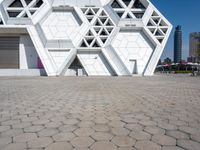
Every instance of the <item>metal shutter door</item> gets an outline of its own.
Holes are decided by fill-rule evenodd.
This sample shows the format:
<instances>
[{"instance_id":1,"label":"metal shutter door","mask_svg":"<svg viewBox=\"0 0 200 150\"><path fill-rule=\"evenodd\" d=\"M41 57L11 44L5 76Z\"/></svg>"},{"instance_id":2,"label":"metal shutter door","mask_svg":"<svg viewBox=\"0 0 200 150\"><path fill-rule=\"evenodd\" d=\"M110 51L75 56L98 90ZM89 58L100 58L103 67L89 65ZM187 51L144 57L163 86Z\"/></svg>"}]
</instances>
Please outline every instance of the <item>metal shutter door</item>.
<instances>
[{"instance_id":1,"label":"metal shutter door","mask_svg":"<svg viewBox=\"0 0 200 150\"><path fill-rule=\"evenodd\" d=\"M0 37L0 68L3 69L18 69L19 67L19 37Z\"/></svg>"}]
</instances>

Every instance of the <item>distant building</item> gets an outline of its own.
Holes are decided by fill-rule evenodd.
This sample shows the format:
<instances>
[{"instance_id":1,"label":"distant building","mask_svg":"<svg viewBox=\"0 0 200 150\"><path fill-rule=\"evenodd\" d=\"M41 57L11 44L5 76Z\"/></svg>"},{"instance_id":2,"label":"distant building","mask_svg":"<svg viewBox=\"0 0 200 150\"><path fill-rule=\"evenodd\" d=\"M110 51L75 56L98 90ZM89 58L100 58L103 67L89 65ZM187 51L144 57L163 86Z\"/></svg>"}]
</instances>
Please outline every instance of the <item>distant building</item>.
<instances>
[{"instance_id":1,"label":"distant building","mask_svg":"<svg viewBox=\"0 0 200 150\"><path fill-rule=\"evenodd\" d=\"M200 61L200 32L192 32L194 33L190 33L190 37L189 50L189 59L188 57L189 62L195 62L193 63L198 62Z\"/></svg>"},{"instance_id":2,"label":"distant building","mask_svg":"<svg viewBox=\"0 0 200 150\"><path fill-rule=\"evenodd\" d=\"M194 63L197 62L197 58L192 56L191 56L187 58L187 61L190 62Z\"/></svg>"},{"instance_id":3,"label":"distant building","mask_svg":"<svg viewBox=\"0 0 200 150\"><path fill-rule=\"evenodd\" d=\"M173 61L169 58L165 58L167 59L164 59L164 64L171 64L172 62Z\"/></svg>"},{"instance_id":4,"label":"distant building","mask_svg":"<svg viewBox=\"0 0 200 150\"><path fill-rule=\"evenodd\" d=\"M174 37L174 63L180 63L180 62L182 59L182 30L180 25L178 25L175 30Z\"/></svg>"}]
</instances>

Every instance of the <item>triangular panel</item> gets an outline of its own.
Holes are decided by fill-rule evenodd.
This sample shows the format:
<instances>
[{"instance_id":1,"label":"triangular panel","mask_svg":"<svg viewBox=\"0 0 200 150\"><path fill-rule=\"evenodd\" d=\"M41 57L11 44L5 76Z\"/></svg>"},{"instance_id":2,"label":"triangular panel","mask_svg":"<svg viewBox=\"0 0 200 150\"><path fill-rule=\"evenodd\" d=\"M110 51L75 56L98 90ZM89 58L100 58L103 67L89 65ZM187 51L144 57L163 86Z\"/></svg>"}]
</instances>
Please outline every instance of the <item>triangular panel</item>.
<instances>
[{"instance_id":1,"label":"triangular panel","mask_svg":"<svg viewBox=\"0 0 200 150\"><path fill-rule=\"evenodd\" d=\"M119 3L117 0L114 0L112 4L111 5L112 8L123 8Z\"/></svg>"},{"instance_id":2,"label":"triangular panel","mask_svg":"<svg viewBox=\"0 0 200 150\"><path fill-rule=\"evenodd\" d=\"M57 69L60 69L65 62L69 55L70 50L50 50L49 53L54 61L57 67Z\"/></svg>"},{"instance_id":3,"label":"triangular panel","mask_svg":"<svg viewBox=\"0 0 200 150\"><path fill-rule=\"evenodd\" d=\"M20 8L21 7L22 9L23 6L20 0L15 0L8 6L11 7Z\"/></svg>"},{"instance_id":4,"label":"triangular panel","mask_svg":"<svg viewBox=\"0 0 200 150\"><path fill-rule=\"evenodd\" d=\"M85 51L83 52L79 52L77 55L81 63L85 69L85 70L89 76L91 75L95 76L100 75L104 76L105 75L114 75L113 71L103 55L102 52L94 51Z\"/></svg>"}]
</instances>

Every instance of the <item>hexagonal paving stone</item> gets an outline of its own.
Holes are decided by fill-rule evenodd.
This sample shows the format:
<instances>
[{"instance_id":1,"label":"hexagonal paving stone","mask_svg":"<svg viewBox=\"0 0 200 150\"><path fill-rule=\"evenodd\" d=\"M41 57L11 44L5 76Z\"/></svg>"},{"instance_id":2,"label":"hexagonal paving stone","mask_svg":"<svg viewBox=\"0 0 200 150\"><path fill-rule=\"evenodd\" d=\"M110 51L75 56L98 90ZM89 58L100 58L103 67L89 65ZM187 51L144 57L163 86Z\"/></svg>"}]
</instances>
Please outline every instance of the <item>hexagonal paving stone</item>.
<instances>
[{"instance_id":1,"label":"hexagonal paving stone","mask_svg":"<svg viewBox=\"0 0 200 150\"><path fill-rule=\"evenodd\" d=\"M133 118L125 117L127 118L124 118L121 120L127 123L138 123L138 120Z\"/></svg>"},{"instance_id":2,"label":"hexagonal paving stone","mask_svg":"<svg viewBox=\"0 0 200 150\"><path fill-rule=\"evenodd\" d=\"M3 150L26 150L27 147L25 143L12 143L10 144L9 144L2 149Z\"/></svg>"},{"instance_id":3,"label":"hexagonal paving stone","mask_svg":"<svg viewBox=\"0 0 200 150\"><path fill-rule=\"evenodd\" d=\"M34 132L32 133L40 131L45 128L43 127L45 126L29 126L31 127L24 128L24 132Z\"/></svg>"},{"instance_id":4,"label":"hexagonal paving stone","mask_svg":"<svg viewBox=\"0 0 200 150\"><path fill-rule=\"evenodd\" d=\"M117 136L113 138L112 141L115 145L123 147L127 147L134 146L136 141L136 140L133 139L127 136Z\"/></svg>"},{"instance_id":5,"label":"hexagonal paving stone","mask_svg":"<svg viewBox=\"0 0 200 150\"><path fill-rule=\"evenodd\" d=\"M121 147L116 150L137 150L135 148L131 147Z\"/></svg>"},{"instance_id":6,"label":"hexagonal paving stone","mask_svg":"<svg viewBox=\"0 0 200 150\"><path fill-rule=\"evenodd\" d=\"M1 148L8 144L12 142L12 138L6 137L8 138L0 138L0 148Z\"/></svg>"},{"instance_id":7,"label":"hexagonal paving stone","mask_svg":"<svg viewBox=\"0 0 200 150\"><path fill-rule=\"evenodd\" d=\"M80 120L74 119L66 119L63 121L61 121L65 124L70 125L74 125L80 122L78 121Z\"/></svg>"},{"instance_id":8,"label":"hexagonal paving stone","mask_svg":"<svg viewBox=\"0 0 200 150\"><path fill-rule=\"evenodd\" d=\"M158 123L158 126L163 129L170 130L177 130L179 128L175 125L174 125L162 122L163 123Z\"/></svg>"},{"instance_id":9,"label":"hexagonal paving stone","mask_svg":"<svg viewBox=\"0 0 200 150\"><path fill-rule=\"evenodd\" d=\"M191 127L185 126L181 126L180 125L179 130L189 134L198 134L196 133L200 134L200 131L197 129Z\"/></svg>"},{"instance_id":10,"label":"hexagonal paving stone","mask_svg":"<svg viewBox=\"0 0 200 150\"><path fill-rule=\"evenodd\" d=\"M71 142L72 145L77 148L86 148L90 146L95 142L92 138L88 137L78 137L74 138Z\"/></svg>"},{"instance_id":11,"label":"hexagonal paving stone","mask_svg":"<svg viewBox=\"0 0 200 150\"><path fill-rule=\"evenodd\" d=\"M108 123L108 120L105 118L97 118L93 121L97 124L104 124Z\"/></svg>"},{"instance_id":12,"label":"hexagonal paving stone","mask_svg":"<svg viewBox=\"0 0 200 150\"><path fill-rule=\"evenodd\" d=\"M108 123L109 126L114 127L122 127L126 124L124 122L120 121L112 121Z\"/></svg>"},{"instance_id":13,"label":"hexagonal paving stone","mask_svg":"<svg viewBox=\"0 0 200 150\"><path fill-rule=\"evenodd\" d=\"M2 132L10 129L10 126L0 126L0 132Z\"/></svg>"},{"instance_id":14,"label":"hexagonal paving stone","mask_svg":"<svg viewBox=\"0 0 200 150\"><path fill-rule=\"evenodd\" d=\"M49 128L46 128L48 129L44 129L39 132L38 133L38 134L40 137L45 136L52 136L58 133L59 131L56 129L51 128L53 129Z\"/></svg>"},{"instance_id":15,"label":"hexagonal paving stone","mask_svg":"<svg viewBox=\"0 0 200 150\"><path fill-rule=\"evenodd\" d=\"M130 135L131 137L137 140L146 140L151 138L151 135L143 131L138 131L136 132L131 132Z\"/></svg>"},{"instance_id":16,"label":"hexagonal paving stone","mask_svg":"<svg viewBox=\"0 0 200 150\"><path fill-rule=\"evenodd\" d=\"M0 122L6 121L11 119L10 118L10 117L2 117L0 118Z\"/></svg>"},{"instance_id":17,"label":"hexagonal paving stone","mask_svg":"<svg viewBox=\"0 0 200 150\"><path fill-rule=\"evenodd\" d=\"M200 142L200 134L192 134L191 137L191 139L197 142Z\"/></svg>"},{"instance_id":18,"label":"hexagonal paving stone","mask_svg":"<svg viewBox=\"0 0 200 150\"><path fill-rule=\"evenodd\" d=\"M28 127L32 126L31 125L31 123L29 122L23 122L21 123L12 125L12 128L14 129L17 128L15 129L20 129Z\"/></svg>"},{"instance_id":19,"label":"hexagonal paving stone","mask_svg":"<svg viewBox=\"0 0 200 150\"><path fill-rule=\"evenodd\" d=\"M44 148L33 148L31 149L26 149L29 150L44 150Z\"/></svg>"},{"instance_id":20,"label":"hexagonal paving stone","mask_svg":"<svg viewBox=\"0 0 200 150\"><path fill-rule=\"evenodd\" d=\"M199 150L200 148L200 143L190 140L178 140L177 143L178 146L184 149L189 150Z\"/></svg>"},{"instance_id":21,"label":"hexagonal paving stone","mask_svg":"<svg viewBox=\"0 0 200 150\"><path fill-rule=\"evenodd\" d=\"M1 133L1 137L11 137L16 136L23 133L22 129L9 129L11 130L7 130Z\"/></svg>"},{"instance_id":22,"label":"hexagonal paving stone","mask_svg":"<svg viewBox=\"0 0 200 150\"><path fill-rule=\"evenodd\" d=\"M86 148L74 148L71 150L90 150L92 149Z\"/></svg>"},{"instance_id":23,"label":"hexagonal paving stone","mask_svg":"<svg viewBox=\"0 0 200 150\"><path fill-rule=\"evenodd\" d=\"M187 126L187 123L183 121L179 120L170 120L169 123L172 124L179 126L185 126L183 125Z\"/></svg>"},{"instance_id":24,"label":"hexagonal paving stone","mask_svg":"<svg viewBox=\"0 0 200 150\"><path fill-rule=\"evenodd\" d=\"M50 121L55 122L61 122L67 119L65 118L67 117L62 116L54 116L50 118Z\"/></svg>"},{"instance_id":25,"label":"hexagonal paving stone","mask_svg":"<svg viewBox=\"0 0 200 150\"><path fill-rule=\"evenodd\" d=\"M149 120L142 120L138 123L144 126L156 126L158 124L156 122Z\"/></svg>"},{"instance_id":26,"label":"hexagonal paving stone","mask_svg":"<svg viewBox=\"0 0 200 150\"><path fill-rule=\"evenodd\" d=\"M53 139L56 141L68 141L72 140L75 136L72 132L68 132L62 133L64 132L60 133L59 133L53 136Z\"/></svg>"},{"instance_id":27,"label":"hexagonal paving stone","mask_svg":"<svg viewBox=\"0 0 200 150\"><path fill-rule=\"evenodd\" d=\"M62 132L71 132L76 130L77 128L78 130L78 127L74 125L63 125L65 126L60 126L58 129Z\"/></svg>"},{"instance_id":28,"label":"hexagonal paving stone","mask_svg":"<svg viewBox=\"0 0 200 150\"><path fill-rule=\"evenodd\" d=\"M89 136L93 134L94 132L95 131L91 128L80 128L74 131L74 133L78 136Z\"/></svg>"},{"instance_id":29,"label":"hexagonal paving stone","mask_svg":"<svg viewBox=\"0 0 200 150\"><path fill-rule=\"evenodd\" d=\"M44 149L46 150L71 150L72 149L72 145L66 142L56 142L52 144L51 144Z\"/></svg>"},{"instance_id":30,"label":"hexagonal paving stone","mask_svg":"<svg viewBox=\"0 0 200 150\"><path fill-rule=\"evenodd\" d=\"M91 127L95 125L95 123L91 121L82 121L77 125L80 127Z\"/></svg>"},{"instance_id":31,"label":"hexagonal paving stone","mask_svg":"<svg viewBox=\"0 0 200 150\"><path fill-rule=\"evenodd\" d=\"M165 130L155 126L148 126L144 128L144 132L145 131L149 133L154 135L159 134L165 134Z\"/></svg>"},{"instance_id":32,"label":"hexagonal paving stone","mask_svg":"<svg viewBox=\"0 0 200 150\"><path fill-rule=\"evenodd\" d=\"M38 118L36 117L24 117L20 120L23 122L32 122L38 120Z\"/></svg>"},{"instance_id":33,"label":"hexagonal paving stone","mask_svg":"<svg viewBox=\"0 0 200 150\"><path fill-rule=\"evenodd\" d=\"M28 142L28 147L31 148L44 148L50 144L54 142L53 141L52 138L48 137L39 137L39 138L32 140Z\"/></svg>"},{"instance_id":34,"label":"hexagonal paving stone","mask_svg":"<svg viewBox=\"0 0 200 150\"><path fill-rule=\"evenodd\" d=\"M96 125L92 127L95 131L104 132L109 131L109 127L105 125Z\"/></svg>"},{"instance_id":35,"label":"hexagonal paving stone","mask_svg":"<svg viewBox=\"0 0 200 150\"><path fill-rule=\"evenodd\" d=\"M13 142L28 142L29 141L37 138L37 135L34 133L25 133L21 134L17 136L13 137Z\"/></svg>"},{"instance_id":36,"label":"hexagonal paving stone","mask_svg":"<svg viewBox=\"0 0 200 150\"><path fill-rule=\"evenodd\" d=\"M31 123L34 125L44 125L50 122L48 119L41 119L37 120Z\"/></svg>"},{"instance_id":37,"label":"hexagonal paving stone","mask_svg":"<svg viewBox=\"0 0 200 150\"><path fill-rule=\"evenodd\" d=\"M162 150L185 150L181 148L176 146L164 146L163 145Z\"/></svg>"},{"instance_id":38,"label":"hexagonal paving stone","mask_svg":"<svg viewBox=\"0 0 200 150\"><path fill-rule=\"evenodd\" d=\"M46 126L44 127L49 128L57 128L61 126L63 124L59 122L50 122L44 125Z\"/></svg>"},{"instance_id":39,"label":"hexagonal paving stone","mask_svg":"<svg viewBox=\"0 0 200 150\"><path fill-rule=\"evenodd\" d=\"M108 116L106 118L111 121L115 121L113 120L117 121L118 120L119 121L123 119L117 115L119 114L114 114L113 113L105 115Z\"/></svg>"},{"instance_id":40,"label":"hexagonal paving stone","mask_svg":"<svg viewBox=\"0 0 200 150\"><path fill-rule=\"evenodd\" d=\"M117 147L112 143L107 141L99 141L101 142L96 142L92 145L91 149L94 150L116 150Z\"/></svg>"},{"instance_id":41,"label":"hexagonal paving stone","mask_svg":"<svg viewBox=\"0 0 200 150\"><path fill-rule=\"evenodd\" d=\"M128 129L120 127L116 128L112 128L112 133L119 136L125 136L129 134L130 132Z\"/></svg>"},{"instance_id":42,"label":"hexagonal paving stone","mask_svg":"<svg viewBox=\"0 0 200 150\"><path fill-rule=\"evenodd\" d=\"M20 123L20 120L8 120L0 123L2 124L0 125L7 126L8 125L12 125Z\"/></svg>"},{"instance_id":43,"label":"hexagonal paving stone","mask_svg":"<svg viewBox=\"0 0 200 150\"><path fill-rule=\"evenodd\" d=\"M92 134L92 138L98 141L103 141L101 140L107 141L111 140L113 136L112 134L105 132L96 132Z\"/></svg>"},{"instance_id":44,"label":"hexagonal paving stone","mask_svg":"<svg viewBox=\"0 0 200 150\"><path fill-rule=\"evenodd\" d=\"M79 118L81 121L92 121L96 118L93 116L83 116Z\"/></svg>"},{"instance_id":45,"label":"hexagonal paving stone","mask_svg":"<svg viewBox=\"0 0 200 150\"><path fill-rule=\"evenodd\" d=\"M176 145L176 140L174 138L164 135L155 135L152 137L152 141L154 141L154 142L159 144L162 145L170 145L168 146L172 145L170 146Z\"/></svg>"},{"instance_id":46,"label":"hexagonal paving stone","mask_svg":"<svg viewBox=\"0 0 200 150\"><path fill-rule=\"evenodd\" d=\"M179 131L166 131L166 135L173 137L177 139L189 139L189 135L183 132Z\"/></svg>"},{"instance_id":47,"label":"hexagonal paving stone","mask_svg":"<svg viewBox=\"0 0 200 150\"><path fill-rule=\"evenodd\" d=\"M144 126L137 124L126 124L124 127L130 130L135 131L142 131L144 128Z\"/></svg>"},{"instance_id":48,"label":"hexagonal paving stone","mask_svg":"<svg viewBox=\"0 0 200 150\"><path fill-rule=\"evenodd\" d=\"M140 150L161 150L161 146L160 146L155 143L148 140L143 140L145 141L137 141L135 145L136 148Z\"/></svg>"}]
</instances>

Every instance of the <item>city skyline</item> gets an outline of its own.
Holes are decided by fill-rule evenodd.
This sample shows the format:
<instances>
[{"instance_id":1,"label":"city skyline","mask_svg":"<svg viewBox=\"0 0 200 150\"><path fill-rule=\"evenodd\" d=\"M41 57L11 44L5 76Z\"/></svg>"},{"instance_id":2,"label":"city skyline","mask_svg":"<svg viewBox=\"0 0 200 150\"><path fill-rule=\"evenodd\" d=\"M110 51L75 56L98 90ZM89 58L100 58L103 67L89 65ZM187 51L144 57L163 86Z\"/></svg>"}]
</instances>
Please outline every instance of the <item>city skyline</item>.
<instances>
[{"instance_id":1,"label":"city skyline","mask_svg":"<svg viewBox=\"0 0 200 150\"><path fill-rule=\"evenodd\" d=\"M200 15L200 13L198 10L200 5L200 1L192 0L191 0L189 4L188 1L184 0L180 2L179 0L172 1L166 0L159 1L157 0L151 0L152 3L160 10L163 15L167 17L174 27L169 39L162 56L161 58L162 60L168 57L172 59L173 59L173 52L174 38L173 40L175 28L177 25L181 25L182 26L183 36L183 51L182 58L186 60L189 55L189 34L192 32L200 32L200 20L199 20L195 17Z\"/></svg>"}]
</instances>

